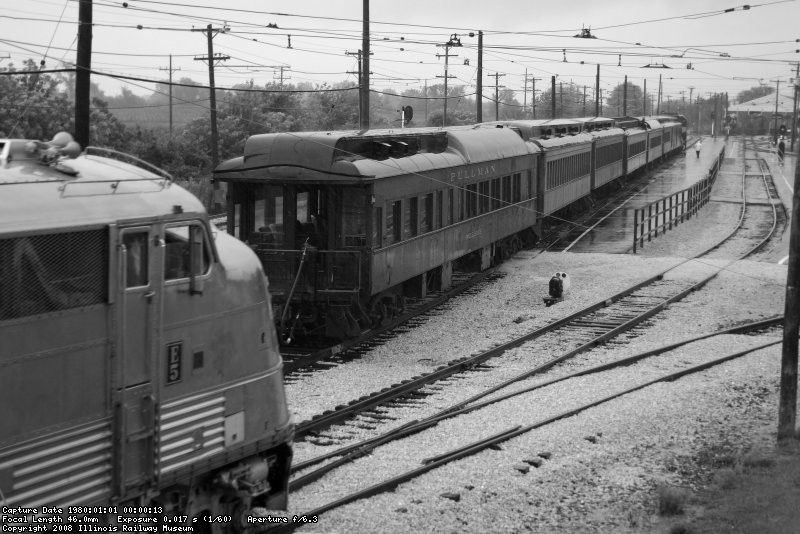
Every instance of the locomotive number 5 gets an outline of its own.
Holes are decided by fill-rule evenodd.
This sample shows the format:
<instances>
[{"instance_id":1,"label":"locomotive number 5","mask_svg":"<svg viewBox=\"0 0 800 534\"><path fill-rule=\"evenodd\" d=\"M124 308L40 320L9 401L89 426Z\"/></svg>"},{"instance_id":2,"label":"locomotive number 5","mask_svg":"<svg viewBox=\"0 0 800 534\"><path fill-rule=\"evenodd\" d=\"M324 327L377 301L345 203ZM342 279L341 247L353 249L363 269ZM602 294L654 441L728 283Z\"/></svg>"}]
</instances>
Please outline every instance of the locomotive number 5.
<instances>
[{"instance_id":1,"label":"locomotive number 5","mask_svg":"<svg viewBox=\"0 0 800 534\"><path fill-rule=\"evenodd\" d=\"M167 345L166 372L166 383L171 384L176 383L181 381L182 361L182 342L178 342Z\"/></svg>"}]
</instances>

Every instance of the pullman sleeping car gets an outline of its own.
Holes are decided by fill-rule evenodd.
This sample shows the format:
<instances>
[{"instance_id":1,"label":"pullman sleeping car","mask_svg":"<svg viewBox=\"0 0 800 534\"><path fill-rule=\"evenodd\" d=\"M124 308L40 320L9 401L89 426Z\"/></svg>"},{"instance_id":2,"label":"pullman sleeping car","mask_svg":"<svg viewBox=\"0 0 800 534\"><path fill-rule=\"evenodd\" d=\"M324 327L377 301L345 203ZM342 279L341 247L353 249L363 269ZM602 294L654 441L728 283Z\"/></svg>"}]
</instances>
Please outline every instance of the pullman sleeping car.
<instances>
[{"instance_id":1,"label":"pullman sleeping car","mask_svg":"<svg viewBox=\"0 0 800 534\"><path fill-rule=\"evenodd\" d=\"M422 297L428 290L449 287L455 262L471 258L485 270L495 256L506 256L523 247L523 241L533 242L537 216L537 171L541 148L525 142L511 129L456 127L445 129L402 129L397 131L276 133L251 136L246 143L243 156L223 163L217 168L214 178L228 184L228 231L252 246L261 260L269 279L280 330L286 342L302 334L335 338L351 337L402 310L404 297Z\"/></svg>"},{"instance_id":2,"label":"pullman sleeping car","mask_svg":"<svg viewBox=\"0 0 800 534\"><path fill-rule=\"evenodd\" d=\"M285 509L294 427L283 396L282 365L272 321L267 281L256 255L245 245L211 226L201 202L171 181L169 175L130 156L103 149L82 149L63 132L50 143L10 139L0 140L0 410L0 487L3 506L15 508L121 505L145 506L152 510L195 517L231 515L236 523L251 506ZM195 525L195 531L217 532L220 526Z\"/></svg>"}]
</instances>

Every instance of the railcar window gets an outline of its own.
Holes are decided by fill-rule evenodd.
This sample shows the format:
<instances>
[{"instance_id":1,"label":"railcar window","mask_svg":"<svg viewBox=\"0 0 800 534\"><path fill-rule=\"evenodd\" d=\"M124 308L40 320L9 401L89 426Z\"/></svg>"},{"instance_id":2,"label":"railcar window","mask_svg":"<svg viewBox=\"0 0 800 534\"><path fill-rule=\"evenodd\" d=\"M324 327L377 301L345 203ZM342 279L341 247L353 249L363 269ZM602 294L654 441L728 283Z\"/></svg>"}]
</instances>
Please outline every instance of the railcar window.
<instances>
[{"instance_id":1,"label":"railcar window","mask_svg":"<svg viewBox=\"0 0 800 534\"><path fill-rule=\"evenodd\" d=\"M441 189L437 193L436 221L436 229L443 228L443 215L444 203L443 201L444 197L444 193Z\"/></svg>"},{"instance_id":2,"label":"railcar window","mask_svg":"<svg viewBox=\"0 0 800 534\"><path fill-rule=\"evenodd\" d=\"M431 232L433 220L433 194L431 193L424 196L421 208L420 219L421 233Z\"/></svg>"},{"instance_id":3,"label":"railcar window","mask_svg":"<svg viewBox=\"0 0 800 534\"><path fill-rule=\"evenodd\" d=\"M492 179L491 186L491 199L492 209L495 210L500 208L501 204L500 178Z\"/></svg>"},{"instance_id":4,"label":"railcar window","mask_svg":"<svg viewBox=\"0 0 800 534\"><path fill-rule=\"evenodd\" d=\"M383 223L383 207L375 207L374 209L372 241L373 247L378 248L382 247L382 241L383 231L382 227Z\"/></svg>"},{"instance_id":5,"label":"railcar window","mask_svg":"<svg viewBox=\"0 0 800 534\"><path fill-rule=\"evenodd\" d=\"M401 241L401 232L402 228L401 217L402 212L401 201L399 200L388 204L385 222L385 240L387 245Z\"/></svg>"},{"instance_id":6,"label":"railcar window","mask_svg":"<svg viewBox=\"0 0 800 534\"><path fill-rule=\"evenodd\" d=\"M168 226L165 230L164 280L171 280L187 278L191 275L192 258L191 237L194 232L200 232L204 234L202 227L197 224L181 224L183 225ZM194 274L201 275L206 274L210 267L210 260L207 236L204 236L199 271Z\"/></svg>"},{"instance_id":7,"label":"railcar window","mask_svg":"<svg viewBox=\"0 0 800 534\"><path fill-rule=\"evenodd\" d=\"M418 235L418 220L419 216L418 201L418 197L410 197L405 204L405 210L403 223L404 225L404 237L413 237Z\"/></svg>"},{"instance_id":8,"label":"railcar window","mask_svg":"<svg viewBox=\"0 0 800 534\"><path fill-rule=\"evenodd\" d=\"M55 234L35 235L17 238L0 239L0 321L107 302L108 239L106 230L89 230Z\"/></svg>"},{"instance_id":9,"label":"railcar window","mask_svg":"<svg viewBox=\"0 0 800 534\"><path fill-rule=\"evenodd\" d=\"M342 206L343 211L342 228L345 247L358 247L366 245L365 215L366 195L364 190L360 188L348 188L343 191ZM314 223L317 222L317 217L312 217L312 232L317 233Z\"/></svg>"},{"instance_id":10,"label":"railcar window","mask_svg":"<svg viewBox=\"0 0 800 534\"><path fill-rule=\"evenodd\" d=\"M502 196L503 206L508 205L511 201L511 195L512 197L511 188L511 176L504 176L502 179Z\"/></svg>"},{"instance_id":11,"label":"railcar window","mask_svg":"<svg viewBox=\"0 0 800 534\"><path fill-rule=\"evenodd\" d=\"M514 203L520 202L522 198L521 181L521 173L515 173L512 177L512 196L511 201Z\"/></svg>"},{"instance_id":12,"label":"railcar window","mask_svg":"<svg viewBox=\"0 0 800 534\"><path fill-rule=\"evenodd\" d=\"M129 232L124 234L123 241L126 251L126 280L125 287L129 288L132 287L147 286L149 282L149 276L148 267L149 263L148 242L148 234L145 230L141 232Z\"/></svg>"},{"instance_id":13,"label":"railcar window","mask_svg":"<svg viewBox=\"0 0 800 534\"><path fill-rule=\"evenodd\" d=\"M469 218L477 216L478 204L478 199L477 184L471 184L466 187L467 199L466 217Z\"/></svg>"},{"instance_id":14,"label":"railcar window","mask_svg":"<svg viewBox=\"0 0 800 534\"><path fill-rule=\"evenodd\" d=\"M490 189L490 181L479 182L479 214L487 213L490 209L491 202Z\"/></svg>"},{"instance_id":15,"label":"railcar window","mask_svg":"<svg viewBox=\"0 0 800 534\"><path fill-rule=\"evenodd\" d=\"M527 194L527 198L531 200L534 196L534 171L529 171L527 177L527 187L528 189Z\"/></svg>"},{"instance_id":16,"label":"railcar window","mask_svg":"<svg viewBox=\"0 0 800 534\"><path fill-rule=\"evenodd\" d=\"M455 198L454 189L448 189L448 215L447 224L449 225L454 223L454 218Z\"/></svg>"}]
</instances>

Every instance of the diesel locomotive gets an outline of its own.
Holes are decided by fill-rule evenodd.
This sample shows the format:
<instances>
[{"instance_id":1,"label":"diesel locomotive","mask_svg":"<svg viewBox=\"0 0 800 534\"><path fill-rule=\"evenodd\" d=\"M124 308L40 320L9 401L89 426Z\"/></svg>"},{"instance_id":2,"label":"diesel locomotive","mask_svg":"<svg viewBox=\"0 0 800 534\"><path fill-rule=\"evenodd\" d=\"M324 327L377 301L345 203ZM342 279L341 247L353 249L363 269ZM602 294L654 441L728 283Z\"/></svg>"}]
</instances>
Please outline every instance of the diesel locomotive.
<instances>
[{"instance_id":1,"label":"diesel locomotive","mask_svg":"<svg viewBox=\"0 0 800 534\"><path fill-rule=\"evenodd\" d=\"M249 245L261 261L269 279L279 336L284 343L303 335L345 339L385 321L402 309L406 297L424 297L429 291L450 286L454 266L468 262L481 269L537 240L544 218L564 216L569 207L616 179L623 178L681 148L681 123L670 117L609 118L502 121L469 126L388 130L279 133L253 135L246 142L243 156L222 163L215 171L215 180L227 184L227 231Z\"/></svg>"},{"instance_id":2,"label":"diesel locomotive","mask_svg":"<svg viewBox=\"0 0 800 534\"><path fill-rule=\"evenodd\" d=\"M9 509L30 509L111 506L155 511L155 515L184 516L195 532L218 532L223 523L201 526L194 519L229 516L228 528L245 527L244 515L253 506L285 510L294 427L284 397L282 362L274 329L267 280L253 249L210 225L201 201L171 181L169 174L127 155L103 149L82 149L65 133L48 143L15 139L0 140L0 502Z\"/></svg>"}]
</instances>

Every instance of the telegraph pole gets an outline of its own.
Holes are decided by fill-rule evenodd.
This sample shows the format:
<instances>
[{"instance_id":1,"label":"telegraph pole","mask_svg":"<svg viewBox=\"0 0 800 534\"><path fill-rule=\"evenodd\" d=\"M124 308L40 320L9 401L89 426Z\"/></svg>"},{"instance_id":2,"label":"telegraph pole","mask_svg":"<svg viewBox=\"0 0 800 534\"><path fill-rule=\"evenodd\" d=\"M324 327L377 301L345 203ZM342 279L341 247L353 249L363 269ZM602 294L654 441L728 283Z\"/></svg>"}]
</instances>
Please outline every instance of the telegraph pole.
<instances>
[{"instance_id":1,"label":"telegraph pole","mask_svg":"<svg viewBox=\"0 0 800 534\"><path fill-rule=\"evenodd\" d=\"M360 128L367 131L370 127L369 105L370 69L370 43L369 36L370 32L369 21L369 0L363 0L362 43L362 59L360 68L362 73L361 81L359 86L360 102Z\"/></svg>"},{"instance_id":2,"label":"telegraph pole","mask_svg":"<svg viewBox=\"0 0 800 534\"><path fill-rule=\"evenodd\" d=\"M794 145L796 137L797 123L797 112L800 84L800 61L796 65L796 69L794 81L794 91L792 113L793 111L792 124L792 133L790 150L794 150Z\"/></svg>"},{"instance_id":3,"label":"telegraph pole","mask_svg":"<svg viewBox=\"0 0 800 534\"><path fill-rule=\"evenodd\" d=\"M647 80L645 77L644 81L643 90L643 115L647 117Z\"/></svg>"},{"instance_id":4,"label":"telegraph pole","mask_svg":"<svg viewBox=\"0 0 800 534\"><path fill-rule=\"evenodd\" d=\"M627 75L626 74L624 79L623 94L623 111L622 116L627 116L627 87L628 83L627 79Z\"/></svg>"},{"instance_id":5,"label":"telegraph pole","mask_svg":"<svg viewBox=\"0 0 800 534\"><path fill-rule=\"evenodd\" d=\"M482 83L483 61L483 32L478 30L478 55L477 78L477 82L476 89L477 93L476 98L476 118L478 123L482 122L482 91L483 87Z\"/></svg>"},{"instance_id":6,"label":"telegraph pole","mask_svg":"<svg viewBox=\"0 0 800 534\"><path fill-rule=\"evenodd\" d=\"M180 68L173 69L172 62L172 54L170 54L169 59L169 67L167 68L160 67L159 70L169 72L169 89L168 87L169 95L169 127L170 137L174 136L173 135L173 88L172 90L173 82L173 78L172 76L173 72L181 70Z\"/></svg>"},{"instance_id":7,"label":"telegraph pole","mask_svg":"<svg viewBox=\"0 0 800 534\"><path fill-rule=\"evenodd\" d=\"M659 74L658 99L657 97L657 110L656 114L659 115L660 113L660 107L662 99L662 76L663 75Z\"/></svg>"},{"instance_id":8,"label":"telegraph pole","mask_svg":"<svg viewBox=\"0 0 800 534\"><path fill-rule=\"evenodd\" d=\"M788 443L797 437L795 428L796 424L797 391L798 373L798 334L800 334L800 258L800 163L796 160L795 171L792 214L790 228L789 256L785 302L779 404L777 437L779 442ZM800 145L797 159L800 160Z\"/></svg>"},{"instance_id":9,"label":"telegraph pole","mask_svg":"<svg viewBox=\"0 0 800 534\"><path fill-rule=\"evenodd\" d=\"M90 85L92 42L92 0L84 0L79 3L79 22L76 64L75 109L75 140L84 148L88 147L90 140Z\"/></svg>"},{"instance_id":10,"label":"telegraph pole","mask_svg":"<svg viewBox=\"0 0 800 534\"><path fill-rule=\"evenodd\" d=\"M445 47L445 55L444 53L445 61L444 86L444 109L442 121L442 127L446 126L447 107L448 97L448 78L453 77L448 75L449 56L450 58L449 49L452 47L462 47L460 40L457 34L452 34L449 41L443 45L436 45ZM437 58L441 57L443 56L437 53ZM451 55L454 57L459 57L456 55Z\"/></svg>"},{"instance_id":11,"label":"telegraph pole","mask_svg":"<svg viewBox=\"0 0 800 534\"><path fill-rule=\"evenodd\" d=\"M596 75L596 90L595 95L596 99L595 106L595 116L598 117L600 116L600 66L601 65L597 64Z\"/></svg>"},{"instance_id":12,"label":"telegraph pole","mask_svg":"<svg viewBox=\"0 0 800 534\"><path fill-rule=\"evenodd\" d=\"M523 113L525 114L527 111L527 92L528 72L526 67L524 78L523 99Z\"/></svg>"},{"instance_id":13,"label":"telegraph pole","mask_svg":"<svg viewBox=\"0 0 800 534\"><path fill-rule=\"evenodd\" d=\"M280 69L279 80L279 86L282 91L284 87L284 81L292 78L284 76L284 71L290 69L292 66L284 65L279 65L279 66L272 67ZM359 52L359 70L361 66L360 63L360 49ZM273 78L274 80L274 75ZM359 79L360 81L360 76Z\"/></svg>"},{"instance_id":14,"label":"telegraph pole","mask_svg":"<svg viewBox=\"0 0 800 534\"><path fill-rule=\"evenodd\" d=\"M494 76L496 80L495 83L495 120L498 121L499 119L499 77L506 75L504 74L496 73Z\"/></svg>"},{"instance_id":15,"label":"telegraph pole","mask_svg":"<svg viewBox=\"0 0 800 534\"><path fill-rule=\"evenodd\" d=\"M555 119L556 117L556 90L555 92L556 85L556 81L555 83L556 77L551 75L551 106L552 118Z\"/></svg>"},{"instance_id":16,"label":"telegraph pole","mask_svg":"<svg viewBox=\"0 0 800 534\"><path fill-rule=\"evenodd\" d=\"M213 38L220 32L226 31L226 28L213 28L210 23L206 29L193 29L190 31L200 31L206 33L208 50L208 55L203 57L195 57L194 60L203 61L207 61L209 68L210 104L211 139L212 161L212 167L215 168L219 165L218 148L217 115L215 92L214 67L216 62L230 59L230 57L219 54L215 55L213 51ZM216 214L221 211L221 204L218 197L219 186L218 182L214 181L213 186L213 210Z\"/></svg>"},{"instance_id":17,"label":"telegraph pole","mask_svg":"<svg viewBox=\"0 0 800 534\"><path fill-rule=\"evenodd\" d=\"M585 118L586 114L587 92L587 87L588 86L584 85L583 92L583 112L582 114Z\"/></svg>"},{"instance_id":18,"label":"telegraph pole","mask_svg":"<svg viewBox=\"0 0 800 534\"><path fill-rule=\"evenodd\" d=\"M359 91L359 124L363 126L363 115L362 117L363 109L362 101L363 95L361 88L363 83L362 72L362 51L358 50L357 52L345 52L346 55L357 56L357 65L358 69L357 71ZM353 71L347 71L348 74L353 74ZM283 71L281 69L281 77ZM282 81L281 86L282 88Z\"/></svg>"},{"instance_id":19,"label":"telegraph pole","mask_svg":"<svg viewBox=\"0 0 800 534\"><path fill-rule=\"evenodd\" d=\"M778 129L778 119L779 93L780 79L776 79L776 88L775 107L774 124L773 135L777 135Z\"/></svg>"}]
</instances>

